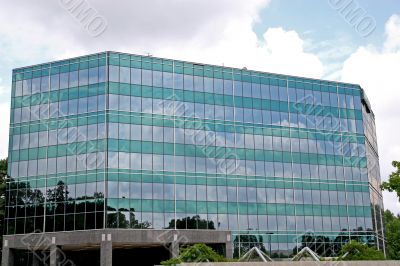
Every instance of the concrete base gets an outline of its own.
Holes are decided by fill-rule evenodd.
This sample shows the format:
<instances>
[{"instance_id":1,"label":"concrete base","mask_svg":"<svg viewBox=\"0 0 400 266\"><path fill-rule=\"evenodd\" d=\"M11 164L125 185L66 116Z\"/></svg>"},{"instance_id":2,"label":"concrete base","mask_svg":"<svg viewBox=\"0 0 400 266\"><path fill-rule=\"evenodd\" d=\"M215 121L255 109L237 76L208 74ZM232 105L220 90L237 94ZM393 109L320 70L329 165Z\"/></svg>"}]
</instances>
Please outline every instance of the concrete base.
<instances>
[{"instance_id":1,"label":"concrete base","mask_svg":"<svg viewBox=\"0 0 400 266\"><path fill-rule=\"evenodd\" d=\"M112 264L112 242L110 241L104 241L101 243L100 250L100 265L103 266L111 266Z\"/></svg>"},{"instance_id":2,"label":"concrete base","mask_svg":"<svg viewBox=\"0 0 400 266\"><path fill-rule=\"evenodd\" d=\"M12 249L9 248L8 245L5 245L6 241L5 241L4 245L3 243L2 256L1 265L5 265L3 266L10 265L14 265L14 258Z\"/></svg>"},{"instance_id":3,"label":"concrete base","mask_svg":"<svg viewBox=\"0 0 400 266\"><path fill-rule=\"evenodd\" d=\"M32 266L39 266L39 261L37 257L35 256L33 256L32 261Z\"/></svg>"},{"instance_id":4,"label":"concrete base","mask_svg":"<svg viewBox=\"0 0 400 266\"><path fill-rule=\"evenodd\" d=\"M33 256L32 261L32 266L39 266L40 265L39 262L38 258L35 256Z\"/></svg>"},{"instance_id":5,"label":"concrete base","mask_svg":"<svg viewBox=\"0 0 400 266\"><path fill-rule=\"evenodd\" d=\"M28 250L42 254L45 250L50 251L49 257L51 266L62 265L73 265L73 262L68 261L63 250L75 250L87 248L100 249L100 262L101 266L112 266L112 252L113 248L126 247L140 247L163 246L170 251L172 257L177 257L179 254L179 245L202 243L209 244L225 244L226 257L232 258L233 252L230 231L200 230L162 230L108 229L105 230L94 230L65 232L43 233L24 235L4 235L4 241L3 256L1 266L13 266L13 262L12 249L17 249Z\"/></svg>"},{"instance_id":6,"label":"concrete base","mask_svg":"<svg viewBox=\"0 0 400 266\"><path fill-rule=\"evenodd\" d=\"M175 241L170 244L169 252L170 250L170 257L173 258L177 258L179 255L179 243L176 241Z\"/></svg>"},{"instance_id":7,"label":"concrete base","mask_svg":"<svg viewBox=\"0 0 400 266\"><path fill-rule=\"evenodd\" d=\"M226 242L225 247L225 257L231 259L233 258L233 247L231 242L229 241L230 242Z\"/></svg>"},{"instance_id":8,"label":"concrete base","mask_svg":"<svg viewBox=\"0 0 400 266\"><path fill-rule=\"evenodd\" d=\"M56 245L51 245L50 250L50 266L58 266L59 257L58 252L59 254L59 251Z\"/></svg>"}]
</instances>

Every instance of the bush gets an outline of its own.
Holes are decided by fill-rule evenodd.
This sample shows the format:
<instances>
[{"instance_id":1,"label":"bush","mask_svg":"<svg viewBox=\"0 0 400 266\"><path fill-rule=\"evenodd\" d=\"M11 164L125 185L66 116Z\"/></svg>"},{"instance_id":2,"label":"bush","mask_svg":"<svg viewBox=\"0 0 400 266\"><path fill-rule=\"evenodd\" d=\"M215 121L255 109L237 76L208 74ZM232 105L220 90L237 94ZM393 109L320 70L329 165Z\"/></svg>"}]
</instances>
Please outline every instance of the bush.
<instances>
[{"instance_id":1,"label":"bush","mask_svg":"<svg viewBox=\"0 0 400 266\"><path fill-rule=\"evenodd\" d=\"M177 258L173 258L166 261L162 261L161 264L164 265L175 265L184 262L222 262L227 261L224 257L215 252L213 249L209 247L204 244L196 244L194 245L181 248L180 253L180 254Z\"/></svg>"},{"instance_id":2,"label":"bush","mask_svg":"<svg viewBox=\"0 0 400 266\"><path fill-rule=\"evenodd\" d=\"M395 215L388 210L386 210L384 214L385 230L385 234L387 241L387 246L386 244L388 258L394 260L400 260L400 215L395 216Z\"/></svg>"},{"instance_id":3,"label":"bush","mask_svg":"<svg viewBox=\"0 0 400 266\"><path fill-rule=\"evenodd\" d=\"M384 254L380 251L366 245L362 243L355 241L350 241L350 242L343 246L340 252L339 251L339 256L338 260L385 260ZM347 253L349 253L345 256L343 256Z\"/></svg>"}]
</instances>

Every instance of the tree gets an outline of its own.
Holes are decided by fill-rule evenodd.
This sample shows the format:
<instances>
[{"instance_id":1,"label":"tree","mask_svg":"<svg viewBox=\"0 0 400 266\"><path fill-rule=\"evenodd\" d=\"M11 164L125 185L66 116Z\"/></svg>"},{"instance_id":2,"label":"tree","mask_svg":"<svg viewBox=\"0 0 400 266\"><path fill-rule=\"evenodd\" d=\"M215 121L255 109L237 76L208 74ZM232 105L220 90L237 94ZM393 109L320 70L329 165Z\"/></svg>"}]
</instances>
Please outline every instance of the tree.
<instances>
[{"instance_id":1,"label":"tree","mask_svg":"<svg viewBox=\"0 0 400 266\"><path fill-rule=\"evenodd\" d=\"M253 235L249 234L251 235L242 235L236 236L233 242L234 242L234 252L233 257L238 258L242 256L248 252L251 248L256 247L265 253L266 253L270 256L272 256L272 254L268 254L263 242L264 242L263 238L260 234L259 236Z\"/></svg>"},{"instance_id":2,"label":"tree","mask_svg":"<svg viewBox=\"0 0 400 266\"><path fill-rule=\"evenodd\" d=\"M176 220L176 228L179 229L215 229L214 222L203 219L201 219L199 215L196 215L192 217L188 217ZM168 228L172 229L175 228L175 219L172 219L169 223Z\"/></svg>"},{"instance_id":3,"label":"tree","mask_svg":"<svg viewBox=\"0 0 400 266\"><path fill-rule=\"evenodd\" d=\"M0 248L3 242L2 234L3 236L4 226L5 206L5 198L6 200L5 194L6 188L7 168L7 159L3 159L1 160L0 161Z\"/></svg>"},{"instance_id":4,"label":"tree","mask_svg":"<svg viewBox=\"0 0 400 266\"><path fill-rule=\"evenodd\" d=\"M63 182L62 181L58 181L57 186L51 189L48 189L47 192L47 198L48 202L63 202L68 200L68 194L69 194L67 185Z\"/></svg>"},{"instance_id":5,"label":"tree","mask_svg":"<svg viewBox=\"0 0 400 266\"><path fill-rule=\"evenodd\" d=\"M396 192L399 200L400 202L400 162L398 161L393 161L392 164L396 169L396 171L392 173L389 177L389 178L388 182L383 182L381 186L382 191L383 190L386 190L390 192Z\"/></svg>"},{"instance_id":6,"label":"tree","mask_svg":"<svg viewBox=\"0 0 400 266\"><path fill-rule=\"evenodd\" d=\"M293 248L293 252L294 256L296 254L304 248L307 247L309 248L320 256L326 257L330 257L334 255L336 250L338 249L336 245L328 237L321 235L315 235L314 233L308 232L307 232L297 239L300 245ZM348 232L347 231L345 232L341 232L338 237L340 240L340 236L344 236L344 237L348 236Z\"/></svg>"},{"instance_id":7,"label":"tree","mask_svg":"<svg viewBox=\"0 0 400 266\"><path fill-rule=\"evenodd\" d=\"M212 248L209 247L204 244L194 244L196 245L189 246L182 248L181 248L179 256L176 258L161 262L162 265L173 265L178 264L184 262L222 262L227 261L224 257L215 252Z\"/></svg>"},{"instance_id":8,"label":"tree","mask_svg":"<svg viewBox=\"0 0 400 266\"><path fill-rule=\"evenodd\" d=\"M395 215L388 210L387 209L384 213L385 233L387 241L387 255L388 259L399 260L400 260L400 215L395 216Z\"/></svg>"},{"instance_id":9,"label":"tree","mask_svg":"<svg viewBox=\"0 0 400 266\"><path fill-rule=\"evenodd\" d=\"M384 260L385 258L383 252L376 249L372 247L368 247L368 245L353 240L341 247L338 260L372 260Z\"/></svg>"}]
</instances>

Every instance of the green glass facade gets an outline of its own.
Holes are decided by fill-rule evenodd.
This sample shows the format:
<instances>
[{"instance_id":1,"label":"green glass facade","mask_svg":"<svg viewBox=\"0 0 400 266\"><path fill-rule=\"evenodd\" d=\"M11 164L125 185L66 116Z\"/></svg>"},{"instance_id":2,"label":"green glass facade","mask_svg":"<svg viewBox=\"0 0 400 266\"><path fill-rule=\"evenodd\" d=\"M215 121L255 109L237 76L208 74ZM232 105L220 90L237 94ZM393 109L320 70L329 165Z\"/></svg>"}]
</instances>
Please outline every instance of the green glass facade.
<instances>
[{"instance_id":1,"label":"green glass facade","mask_svg":"<svg viewBox=\"0 0 400 266\"><path fill-rule=\"evenodd\" d=\"M17 69L13 73L9 152L9 180L7 184L6 235L25 234L36 231L48 232L99 229L105 228L230 230L233 234L235 257L254 245L260 245L274 257L286 257L304 246L309 246L319 253L331 256L351 237L384 249L382 225L382 197L379 187L380 179L373 112L361 88L357 85L332 82L143 56L106 52L93 55Z\"/></svg>"}]
</instances>

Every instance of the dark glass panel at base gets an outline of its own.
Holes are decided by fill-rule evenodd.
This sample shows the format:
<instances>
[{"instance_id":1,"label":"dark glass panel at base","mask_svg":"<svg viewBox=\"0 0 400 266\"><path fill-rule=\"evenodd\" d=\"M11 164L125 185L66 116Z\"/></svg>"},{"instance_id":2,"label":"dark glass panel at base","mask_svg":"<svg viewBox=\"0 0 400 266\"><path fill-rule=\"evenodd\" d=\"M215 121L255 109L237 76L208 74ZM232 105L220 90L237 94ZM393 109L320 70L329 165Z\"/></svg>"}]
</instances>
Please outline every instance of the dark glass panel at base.
<instances>
[{"instance_id":1,"label":"dark glass panel at base","mask_svg":"<svg viewBox=\"0 0 400 266\"><path fill-rule=\"evenodd\" d=\"M157 247L151 247L137 248L115 249L113 251L113 265L125 265L128 261L135 262L140 262L139 264L144 266L148 266L159 265L161 261L168 260L170 255L168 248L163 246Z\"/></svg>"},{"instance_id":2,"label":"dark glass panel at base","mask_svg":"<svg viewBox=\"0 0 400 266\"><path fill-rule=\"evenodd\" d=\"M65 216L65 231L70 231L74 230L75 220L74 214L68 214L66 215Z\"/></svg>"},{"instance_id":3,"label":"dark glass panel at base","mask_svg":"<svg viewBox=\"0 0 400 266\"><path fill-rule=\"evenodd\" d=\"M80 213L75 215L75 230L84 230L85 228L85 215L84 213Z\"/></svg>"},{"instance_id":4,"label":"dark glass panel at base","mask_svg":"<svg viewBox=\"0 0 400 266\"><path fill-rule=\"evenodd\" d=\"M63 215L55 215L55 231L64 231L64 220L65 216Z\"/></svg>"},{"instance_id":5,"label":"dark glass panel at base","mask_svg":"<svg viewBox=\"0 0 400 266\"><path fill-rule=\"evenodd\" d=\"M96 229L103 229L104 227L104 212L97 212L95 213L96 219Z\"/></svg>"},{"instance_id":6,"label":"dark glass panel at base","mask_svg":"<svg viewBox=\"0 0 400 266\"><path fill-rule=\"evenodd\" d=\"M54 215L46 215L45 218L45 231L48 232L54 232Z\"/></svg>"},{"instance_id":7,"label":"dark glass panel at base","mask_svg":"<svg viewBox=\"0 0 400 266\"><path fill-rule=\"evenodd\" d=\"M41 232L43 231L43 227L44 217L42 216L36 216L34 220L35 222L34 227L35 225L34 230L37 232Z\"/></svg>"},{"instance_id":8,"label":"dark glass panel at base","mask_svg":"<svg viewBox=\"0 0 400 266\"><path fill-rule=\"evenodd\" d=\"M85 230L95 229L96 227L96 216L94 212L90 213L86 213L85 228Z\"/></svg>"}]
</instances>

